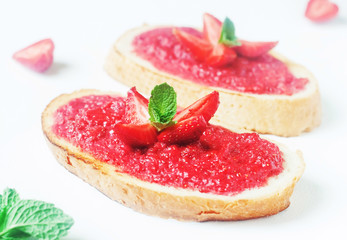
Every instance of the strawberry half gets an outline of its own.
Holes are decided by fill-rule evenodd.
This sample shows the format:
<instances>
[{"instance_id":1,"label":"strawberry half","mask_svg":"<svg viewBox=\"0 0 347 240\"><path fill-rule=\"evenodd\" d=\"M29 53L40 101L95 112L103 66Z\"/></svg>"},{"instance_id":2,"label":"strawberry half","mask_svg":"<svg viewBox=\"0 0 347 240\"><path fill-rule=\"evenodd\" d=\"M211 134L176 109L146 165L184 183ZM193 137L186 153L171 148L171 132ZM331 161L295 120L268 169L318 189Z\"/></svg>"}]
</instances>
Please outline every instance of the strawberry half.
<instances>
[{"instance_id":1,"label":"strawberry half","mask_svg":"<svg viewBox=\"0 0 347 240\"><path fill-rule=\"evenodd\" d=\"M234 49L235 48L228 47L222 44L219 44L215 46L212 52L205 60L206 63L211 66L220 67L225 66L233 62L237 57L237 55Z\"/></svg>"},{"instance_id":2,"label":"strawberry half","mask_svg":"<svg viewBox=\"0 0 347 240\"><path fill-rule=\"evenodd\" d=\"M208 42L200 38L186 32L177 28L173 28L173 33L183 45L187 47L193 54L194 58L195 58L200 61L204 61L206 57L210 55L213 49L213 46Z\"/></svg>"},{"instance_id":3,"label":"strawberry half","mask_svg":"<svg viewBox=\"0 0 347 240\"><path fill-rule=\"evenodd\" d=\"M50 39L44 39L25 48L17 52L13 55L13 59L35 71L40 72L44 72L52 65L53 61L54 42Z\"/></svg>"},{"instance_id":4,"label":"strawberry half","mask_svg":"<svg viewBox=\"0 0 347 240\"><path fill-rule=\"evenodd\" d=\"M155 127L151 125L149 121L148 106L148 101L145 97L138 93L135 86L128 91L128 95L126 101L125 113L124 120L124 124L120 123L116 125L116 130L121 139L131 146L136 147L143 147L151 145L155 143L157 136L157 131Z\"/></svg>"},{"instance_id":5,"label":"strawberry half","mask_svg":"<svg viewBox=\"0 0 347 240\"><path fill-rule=\"evenodd\" d=\"M206 40L199 38L193 35L175 28L173 32L180 41L192 52L194 57L198 60L206 63L211 66L224 66L232 62L237 56L234 50L221 44L217 44L214 46Z\"/></svg>"},{"instance_id":6,"label":"strawberry half","mask_svg":"<svg viewBox=\"0 0 347 240\"><path fill-rule=\"evenodd\" d=\"M242 40L238 40L241 42L241 46L234 47L235 50L239 55L250 58L255 58L260 56L266 53L276 46L278 44L277 40L276 42L253 42Z\"/></svg>"},{"instance_id":7,"label":"strawberry half","mask_svg":"<svg viewBox=\"0 0 347 240\"><path fill-rule=\"evenodd\" d=\"M138 92L135 87L133 87L128 91L127 95L125 112L124 123L139 124L149 123L148 104L148 99L147 99Z\"/></svg>"},{"instance_id":8,"label":"strawberry half","mask_svg":"<svg viewBox=\"0 0 347 240\"><path fill-rule=\"evenodd\" d=\"M185 144L198 140L203 133L207 126L207 122L203 116L194 116L187 119L185 119L170 127L162 131L158 136L158 141L163 142L169 144Z\"/></svg>"},{"instance_id":9,"label":"strawberry half","mask_svg":"<svg viewBox=\"0 0 347 240\"><path fill-rule=\"evenodd\" d=\"M315 22L321 22L326 21L335 17L338 13L339 9L337 5L327 0L310 0L307 5L306 11L305 12L305 16L309 19Z\"/></svg>"},{"instance_id":10,"label":"strawberry half","mask_svg":"<svg viewBox=\"0 0 347 240\"><path fill-rule=\"evenodd\" d=\"M210 44L215 45L217 45L219 41L221 34L222 26L222 22L220 21L212 15L208 13L205 13L203 16L203 35L204 39L210 42Z\"/></svg>"},{"instance_id":11,"label":"strawberry half","mask_svg":"<svg viewBox=\"0 0 347 240\"><path fill-rule=\"evenodd\" d=\"M128 144L134 147L145 147L151 145L155 143L157 139L157 131L155 127L154 127L149 123L147 124L138 125L134 124L118 124L114 127L120 137Z\"/></svg>"},{"instance_id":12,"label":"strawberry half","mask_svg":"<svg viewBox=\"0 0 347 240\"><path fill-rule=\"evenodd\" d=\"M191 105L184 109L173 118L173 121L181 122L182 121L188 119L192 117L201 116L203 116L204 120L207 122L212 118L214 114L217 110L219 105L219 93L216 91L213 92L200 99Z\"/></svg>"}]
</instances>

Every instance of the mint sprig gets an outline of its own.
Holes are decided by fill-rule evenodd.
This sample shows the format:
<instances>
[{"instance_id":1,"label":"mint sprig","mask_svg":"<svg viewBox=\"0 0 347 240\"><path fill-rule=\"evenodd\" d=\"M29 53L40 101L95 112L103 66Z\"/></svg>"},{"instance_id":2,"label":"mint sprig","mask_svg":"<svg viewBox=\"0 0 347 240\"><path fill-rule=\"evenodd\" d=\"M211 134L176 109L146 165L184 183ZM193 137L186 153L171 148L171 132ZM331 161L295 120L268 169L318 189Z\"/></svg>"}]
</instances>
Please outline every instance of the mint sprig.
<instances>
[{"instance_id":1,"label":"mint sprig","mask_svg":"<svg viewBox=\"0 0 347 240\"><path fill-rule=\"evenodd\" d=\"M238 40L235 34L235 27L232 21L227 17L226 17L223 23L222 28L220 39L219 38L219 43L223 44L230 47L233 46L239 46L242 44Z\"/></svg>"},{"instance_id":2,"label":"mint sprig","mask_svg":"<svg viewBox=\"0 0 347 240\"><path fill-rule=\"evenodd\" d=\"M176 93L173 88L166 83L164 83L159 85L155 86L151 93L151 97L150 97L148 106L148 110L150 117L151 124L159 131L176 123L172 121L172 120L176 113L177 109L177 99Z\"/></svg>"},{"instance_id":3,"label":"mint sprig","mask_svg":"<svg viewBox=\"0 0 347 240\"><path fill-rule=\"evenodd\" d=\"M0 239L8 240L25 239L43 239L56 240L66 235L68 230L70 229L74 222L72 218L62 212L64 211L57 208L52 204L41 201L33 200L21 200L17 192L13 189L5 189L3 195L0 195Z\"/></svg>"}]
</instances>

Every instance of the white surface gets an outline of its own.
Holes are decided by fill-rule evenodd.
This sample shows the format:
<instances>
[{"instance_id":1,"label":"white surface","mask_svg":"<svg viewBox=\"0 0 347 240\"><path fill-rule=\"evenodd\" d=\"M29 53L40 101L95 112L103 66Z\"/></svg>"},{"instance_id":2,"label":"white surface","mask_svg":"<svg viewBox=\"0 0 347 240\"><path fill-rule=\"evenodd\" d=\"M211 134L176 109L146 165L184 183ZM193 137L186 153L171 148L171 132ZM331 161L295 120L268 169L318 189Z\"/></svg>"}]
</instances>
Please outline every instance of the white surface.
<instances>
[{"instance_id":1,"label":"white surface","mask_svg":"<svg viewBox=\"0 0 347 240\"><path fill-rule=\"evenodd\" d=\"M1 80L0 111L0 192L7 187L16 188L23 198L33 198L53 202L74 218L75 223L65 240L120 239L213 239L217 238L232 239L278 239L303 239L307 237L325 239L331 236L345 236L347 209L347 158L346 154L347 138L347 1L335 0L340 6L340 16L326 24L315 24L304 18L305 1L230 1L177 1L97 1L93 3L82 1L5 1L1 4L0 13L1 38L0 45L0 76ZM277 51L306 66L315 74L319 82L322 96L323 124L312 132L293 138L272 137L292 147L302 149L307 166L305 173L295 189L290 207L278 215L260 219L236 222L186 223L143 215L114 202L67 171L56 162L46 145L41 131L40 114L51 99L62 93L69 92L82 88L95 88L125 92L127 88L116 82L105 74L102 67L106 54L117 37L127 29L145 23L202 26L201 16L203 12L210 12L220 18L231 17L236 25L237 35L247 39L262 40L280 40ZM26 69L10 59L14 52L34 42L47 37L52 38L56 45L54 65L44 74L38 74Z\"/></svg>"}]
</instances>

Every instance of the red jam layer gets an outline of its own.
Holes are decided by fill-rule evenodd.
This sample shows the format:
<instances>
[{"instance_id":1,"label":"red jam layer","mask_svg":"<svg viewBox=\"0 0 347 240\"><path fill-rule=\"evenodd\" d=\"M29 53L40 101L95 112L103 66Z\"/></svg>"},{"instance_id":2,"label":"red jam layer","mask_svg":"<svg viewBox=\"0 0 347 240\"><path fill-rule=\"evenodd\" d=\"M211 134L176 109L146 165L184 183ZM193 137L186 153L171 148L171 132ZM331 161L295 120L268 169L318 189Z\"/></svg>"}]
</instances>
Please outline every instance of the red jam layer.
<instances>
[{"instance_id":1,"label":"red jam layer","mask_svg":"<svg viewBox=\"0 0 347 240\"><path fill-rule=\"evenodd\" d=\"M172 32L172 28L159 28L142 33L135 37L133 41L134 52L140 57L152 63L157 69L191 81L209 86L219 87L231 90L248 93L259 94L272 94L291 95L303 90L308 82L307 78L297 78L292 75L284 63L268 54L266 54L261 57L254 59L250 59L242 57L238 57L231 65L223 67L213 67L197 61L188 49L179 42ZM184 30L201 38L202 34L196 30L191 28L181 28Z\"/></svg>"},{"instance_id":2,"label":"red jam layer","mask_svg":"<svg viewBox=\"0 0 347 240\"><path fill-rule=\"evenodd\" d=\"M101 96L93 95L76 99L61 107L55 112L55 122L52 128L55 134L63 138L104 162L115 165L122 171L142 180L167 186L197 190L204 193L214 193L226 195L232 195L243 191L249 188L259 187L265 185L269 177L278 175L283 169L283 159L282 154L276 145L266 140L260 138L258 134L253 133L237 134L218 126L210 125L203 134L199 141L184 146L176 145L169 145L159 142L148 148L133 148L124 143L118 136L114 125L123 121L125 105L125 99L121 97Z\"/></svg>"}]
</instances>

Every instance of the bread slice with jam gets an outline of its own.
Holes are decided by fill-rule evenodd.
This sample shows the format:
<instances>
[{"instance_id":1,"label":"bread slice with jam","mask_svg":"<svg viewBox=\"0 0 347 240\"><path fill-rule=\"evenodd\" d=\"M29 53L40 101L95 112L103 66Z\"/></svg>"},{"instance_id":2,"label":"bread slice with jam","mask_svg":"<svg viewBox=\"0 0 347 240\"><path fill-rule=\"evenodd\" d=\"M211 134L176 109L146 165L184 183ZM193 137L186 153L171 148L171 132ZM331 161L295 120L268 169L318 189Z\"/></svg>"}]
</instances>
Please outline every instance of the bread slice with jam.
<instances>
[{"instance_id":1,"label":"bread slice with jam","mask_svg":"<svg viewBox=\"0 0 347 240\"><path fill-rule=\"evenodd\" d=\"M113 78L129 86L137 86L138 90L148 95L154 86L166 82L175 88L179 97L178 102L180 106L187 106L195 99L199 98L214 90L220 91L221 104L212 122L234 129L241 129L282 136L297 136L303 132L307 132L318 126L321 120L321 106L318 84L314 76L304 67L291 61L283 56L269 49L275 46L278 42L251 42L232 38L236 45L229 47L220 43L221 22L208 14L204 14L204 28L202 32L192 28L181 28L170 26L152 26L146 25L132 29L122 35L113 46L106 60L105 67L106 72Z\"/></svg>"},{"instance_id":2,"label":"bread slice with jam","mask_svg":"<svg viewBox=\"0 0 347 240\"><path fill-rule=\"evenodd\" d=\"M160 217L192 221L227 220L238 220L262 217L275 214L287 208L295 185L303 173L305 165L300 151L295 152L282 145L261 138L255 133L236 133L224 128L207 123L219 106L218 93L214 92L175 114L167 126L158 130L158 123L149 123L155 126L155 138L152 137L153 131L148 131L147 116L143 109L147 108L148 102L135 89L131 89L126 98L115 93L92 90L83 90L57 97L48 105L42 114L42 128L48 144L58 162L68 170L99 190L112 199L139 212ZM154 105L155 101L151 99L149 105Z\"/></svg>"}]
</instances>

